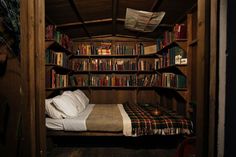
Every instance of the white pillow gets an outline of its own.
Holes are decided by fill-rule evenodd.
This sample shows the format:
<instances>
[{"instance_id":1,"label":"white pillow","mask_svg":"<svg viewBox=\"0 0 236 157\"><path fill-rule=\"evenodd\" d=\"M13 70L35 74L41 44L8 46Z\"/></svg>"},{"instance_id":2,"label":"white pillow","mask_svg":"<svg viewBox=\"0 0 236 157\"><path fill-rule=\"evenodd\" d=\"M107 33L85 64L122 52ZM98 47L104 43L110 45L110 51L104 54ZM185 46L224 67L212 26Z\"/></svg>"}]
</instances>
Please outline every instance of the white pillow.
<instances>
[{"instance_id":1,"label":"white pillow","mask_svg":"<svg viewBox=\"0 0 236 157\"><path fill-rule=\"evenodd\" d=\"M66 117L67 116L56 108L55 107L53 103L52 104L52 99L46 99L45 102L45 111L48 116L55 119L61 119Z\"/></svg>"},{"instance_id":2,"label":"white pillow","mask_svg":"<svg viewBox=\"0 0 236 157\"><path fill-rule=\"evenodd\" d=\"M73 91L74 95L78 98L76 99L79 99L85 107L86 108L89 103L89 99L88 98L81 90L77 89L78 90Z\"/></svg>"},{"instance_id":3,"label":"white pillow","mask_svg":"<svg viewBox=\"0 0 236 157\"><path fill-rule=\"evenodd\" d=\"M84 107L83 102L81 102L81 100L77 98L73 92L71 91L67 91L63 92L63 95L67 95L72 99L74 100L72 101L77 102L75 104L77 109L79 112L79 113L83 111L85 109L85 105Z\"/></svg>"},{"instance_id":4,"label":"white pillow","mask_svg":"<svg viewBox=\"0 0 236 157\"><path fill-rule=\"evenodd\" d=\"M56 108L62 112L68 117L74 117L78 116L80 112L78 111L76 103L78 103L78 102L74 96L74 98L66 94L62 94L57 96L52 99L54 104Z\"/></svg>"}]
</instances>

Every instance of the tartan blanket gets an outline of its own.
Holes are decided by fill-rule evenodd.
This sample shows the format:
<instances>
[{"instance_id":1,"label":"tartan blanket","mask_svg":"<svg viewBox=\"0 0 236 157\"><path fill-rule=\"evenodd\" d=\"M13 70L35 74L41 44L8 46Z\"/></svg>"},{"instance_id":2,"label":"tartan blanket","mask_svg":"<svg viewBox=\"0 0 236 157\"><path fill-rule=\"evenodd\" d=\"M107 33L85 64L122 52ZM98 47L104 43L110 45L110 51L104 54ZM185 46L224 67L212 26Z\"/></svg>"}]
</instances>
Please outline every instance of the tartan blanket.
<instances>
[{"instance_id":1,"label":"tartan blanket","mask_svg":"<svg viewBox=\"0 0 236 157\"><path fill-rule=\"evenodd\" d=\"M191 134L193 131L193 127L192 122L188 119L176 113L169 110L167 110L160 106L158 106L158 108L162 113L162 114L158 116L157 115L153 115L152 116L151 111L155 109L156 107L149 105L137 105L125 103L123 106L124 108L131 120L132 130L132 135L134 136L149 135L168 135L187 134Z\"/></svg>"}]
</instances>

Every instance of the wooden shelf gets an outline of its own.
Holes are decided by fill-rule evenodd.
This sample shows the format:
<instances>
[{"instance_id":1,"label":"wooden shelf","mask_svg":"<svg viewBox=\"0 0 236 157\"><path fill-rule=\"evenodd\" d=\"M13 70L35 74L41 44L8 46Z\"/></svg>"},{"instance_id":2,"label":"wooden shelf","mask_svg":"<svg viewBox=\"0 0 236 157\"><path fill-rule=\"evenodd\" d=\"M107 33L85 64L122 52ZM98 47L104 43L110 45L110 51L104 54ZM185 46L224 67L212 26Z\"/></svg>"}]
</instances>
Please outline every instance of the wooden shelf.
<instances>
[{"instance_id":1,"label":"wooden shelf","mask_svg":"<svg viewBox=\"0 0 236 157\"><path fill-rule=\"evenodd\" d=\"M179 91L187 91L187 88L182 88L168 87L161 86L157 86L154 88L162 90L166 90Z\"/></svg>"},{"instance_id":2,"label":"wooden shelf","mask_svg":"<svg viewBox=\"0 0 236 157\"><path fill-rule=\"evenodd\" d=\"M171 48L175 46L178 46L186 51L187 49L187 39L177 39L179 40L175 40L167 45L163 48L159 50L158 50L156 54L160 54L160 56L163 52L164 51Z\"/></svg>"},{"instance_id":3,"label":"wooden shelf","mask_svg":"<svg viewBox=\"0 0 236 157\"><path fill-rule=\"evenodd\" d=\"M187 76L187 66L189 65L185 64L177 64L173 65L159 69L156 70L157 72L162 73L166 72L170 72L178 74L181 74Z\"/></svg>"},{"instance_id":4,"label":"wooden shelf","mask_svg":"<svg viewBox=\"0 0 236 157\"><path fill-rule=\"evenodd\" d=\"M193 46L197 44L198 40L199 39L195 39L193 40L187 45L192 46Z\"/></svg>"},{"instance_id":5,"label":"wooden shelf","mask_svg":"<svg viewBox=\"0 0 236 157\"><path fill-rule=\"evenodd\" d=\"M115 71L106 70L102 71L88 71L92 74L133 74L137 73L137 70L125 70Z\"/></svg>"},{"instance_id":6,"label":"wooden shelf","mask_svg":"<svg viewBox=\"0 0 236 157\"><path fill-rule=\"evenodd\" d=\"M61 66L53 63L49 63L44 65L47 67L51 67L51 68L56 70L60 70L64 72L71 72L72 70L66 67Z\"/></svg>"},{"instance_id":7,"label":"wooden shelf","mask_svg":"<svg viewBox=\"0 0 236 157\"><path fill-rule=\"evenodd\" d=\"M91 89L98 89L96 90L100 89L98 90L111 89L135 89L138 87L136 86L90 86Z\"/></svg>"},{"instance_id":8,"label":"wooden shelf","mask_svg":"<svg viewBox=\"0 0 236 157\"><path fill-rule=\"evenodd\" d=\"M61 52L65 52L67 54L72 54L70 50L69 52L69 50L65 48L57 42L54 40L45 40L45 48L47 49L48 48L54 50L52 51Z\"/></svg>"},{"instance_id":9,"label":"wooden shelf","mask_svg":"<svg viewBox=\"0 0 236 157\"><path fill-rule=\"evenodd\" d=\"M139 71L138 69L137 74L153 74L157 72L154 70L141 70Z\"/></svg>"}]
</instances>

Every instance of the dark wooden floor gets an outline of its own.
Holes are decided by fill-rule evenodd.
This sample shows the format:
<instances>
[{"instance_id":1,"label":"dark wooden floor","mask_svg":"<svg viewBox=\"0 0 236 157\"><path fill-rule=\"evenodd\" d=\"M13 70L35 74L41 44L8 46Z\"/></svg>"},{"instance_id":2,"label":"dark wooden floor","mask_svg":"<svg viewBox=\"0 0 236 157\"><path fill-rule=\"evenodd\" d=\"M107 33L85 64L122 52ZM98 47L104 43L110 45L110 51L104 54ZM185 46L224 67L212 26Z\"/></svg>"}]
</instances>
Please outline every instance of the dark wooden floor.
<instances>
[{"instance_id":1,"label":"dark wooden floor","mask_svg":"<svg viewBox=\"0 0 236 157\"><path fill-rule=\"evenodd\" d=\"M152 136L148 137L133 137L129 138L125 137L56 137L48 139L48 151L47 156L50 157L174 157L178 143L183 139L178 137L161 137Z\"/></svg>"}]
</instances>

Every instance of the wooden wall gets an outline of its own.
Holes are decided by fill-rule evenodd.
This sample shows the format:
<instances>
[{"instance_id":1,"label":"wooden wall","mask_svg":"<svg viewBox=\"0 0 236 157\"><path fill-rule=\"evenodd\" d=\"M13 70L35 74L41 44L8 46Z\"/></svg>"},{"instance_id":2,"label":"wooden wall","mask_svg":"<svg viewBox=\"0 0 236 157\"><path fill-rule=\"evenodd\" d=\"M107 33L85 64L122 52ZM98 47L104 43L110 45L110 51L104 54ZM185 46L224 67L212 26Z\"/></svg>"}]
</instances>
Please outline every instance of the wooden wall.
<instances>
[{"instance_id":1,"label":"wooden wall","mask_svg":"<svg viewBox=\"0 0 236 157\"><path fill-rule=\"evenodd\" d=\"M24 109L24 105L21 102L21 98L20 93L21 89L20 84L21 84L21 80L20 63L18 59L11 54L4 44L3 43L0 47L0 53L3 53L8 55L7 65L5 70L3 69L5 72L4 74L0 76L0 119L1 117L0 124L0 151L1 156L16 156L21 153L22 149L21 150L22 145L20 145L22 141L22 137L21 134L23 125L22 120L22 113Z\"/></svg>"}]
</instances>

